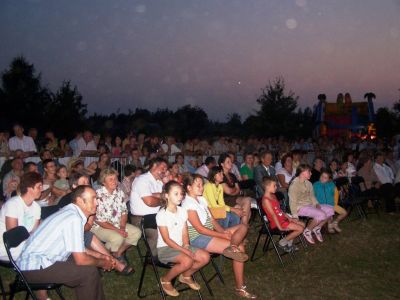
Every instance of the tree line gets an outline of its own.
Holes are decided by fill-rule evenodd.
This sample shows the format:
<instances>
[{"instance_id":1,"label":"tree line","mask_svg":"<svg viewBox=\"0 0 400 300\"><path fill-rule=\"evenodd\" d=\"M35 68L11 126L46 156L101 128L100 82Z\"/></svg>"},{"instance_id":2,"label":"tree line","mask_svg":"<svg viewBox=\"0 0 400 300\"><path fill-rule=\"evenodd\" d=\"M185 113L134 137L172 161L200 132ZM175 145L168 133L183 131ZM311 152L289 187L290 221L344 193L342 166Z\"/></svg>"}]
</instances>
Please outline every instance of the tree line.
<instances>
[{"instance_id":1,"label":"tree line","mask_svg":"<svg viewBox=\"0 0 400 300\"><path fill-rule=\"evenodd\" d=\"M143 108L107 114L96 114L88 115L87 107L77 87L72 85L70 81L64 81L54 93L42 82L41 74L36 72L34 65L28 62L22 55L13 59L8 68L1 74L0 99L0 129L10 129L13 123L20 122L26 127L35 127L41 130L53 130L57 136L72 137L78 130L89 129L95 132L123 135L130 131L162 136L172 135L182 140L198 137L228 136L241 137L256 136L260 137L283 136L291 138L298 137L311 137L313 128L313 110L308 107L302 110L298 105L298 98L293 91L287 91L284 79L279 77L267 83L256 100L259 109L243 120L238 113L228 114L225 122L210 120L207 114L201 107L188 105L182 106L174 111L167 109L158 109L153 112ZM378 134L385 135L394 134L399 127L400 121L400 100L392 109L384 108L377 110L377 124Z\"/></svg>"}]
</instances>

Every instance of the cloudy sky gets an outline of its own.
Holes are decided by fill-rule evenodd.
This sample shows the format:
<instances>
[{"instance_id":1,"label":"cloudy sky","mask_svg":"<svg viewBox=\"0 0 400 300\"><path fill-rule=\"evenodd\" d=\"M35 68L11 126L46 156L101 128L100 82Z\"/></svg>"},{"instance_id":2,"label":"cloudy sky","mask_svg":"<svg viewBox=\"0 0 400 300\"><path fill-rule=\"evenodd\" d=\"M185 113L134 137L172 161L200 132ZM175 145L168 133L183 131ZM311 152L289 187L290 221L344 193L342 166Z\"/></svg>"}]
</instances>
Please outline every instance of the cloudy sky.
<instances>
[{"instance_id":1,"label":"cloudy sky","mask_svg":"<svg viewBox=\"0 0 400 300\"><path fill-rule=\"evenodd\" d=\"M63 80L70 80L81 92L90 112L108 113L141 107L153 110L158 107L174 109L186 104L197 105L205 109L212 119L224 120L227 114L238 111L244 118L257 107L256 99L264 85L277 76L284 76L288 88L299 96L299 104L304 107L314 105L318 94L323 92L334 101L338 92L350 92L354 100L361 100L365 92L373 91L377 96L376 106L391 106L400 96L400 0L394 0L153 0L142 1L130 0L67 1L37 0L26 1L1 0L0 5L0 70L5 70L14 56L23 54L42 74L43 81L52 89L58 88Z\"/></svg>"}]
</instances>

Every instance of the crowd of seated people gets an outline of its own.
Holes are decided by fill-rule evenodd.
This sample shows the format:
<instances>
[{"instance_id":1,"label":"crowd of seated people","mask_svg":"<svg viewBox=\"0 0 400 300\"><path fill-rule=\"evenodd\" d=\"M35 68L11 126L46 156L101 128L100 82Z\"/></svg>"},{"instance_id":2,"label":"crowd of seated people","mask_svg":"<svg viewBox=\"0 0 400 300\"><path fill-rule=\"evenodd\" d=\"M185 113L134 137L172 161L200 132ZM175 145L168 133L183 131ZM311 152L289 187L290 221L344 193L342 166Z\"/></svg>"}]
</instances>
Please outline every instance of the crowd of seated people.
<instances>
[{"instance_id":1,"label":"crowd of seated people","mask_svg":"<svg viewBox=\"0 0 400 300\"><path fill-rule=\"evenodd\" d=\"M51 279L74 288L78 299L105 299L96 267L129 275L133 270L126 260L126 251L137 244L141 236L140 224L146 223L145 232L152 254L165 263L175 263L174 267L161 278L161 285L167 295L175 296L179 294L171 284L174 277L196 291L201 287L190 276L208 262L210 253L220 254L231 259L235 282L234 289L238 296L253 299L257 296L246 286L245 265L248 258L244 247L247 242L252 203L258 203L268 219L271 227L286 233L277 245L287 252L298 250L293 242L301 233L309 243L323 242L323 229L326 224L327 233L341 233L339 225L348 215L347 202L340 202L342 190L336 184L337 180L344 179L350 184L357 177L362 177L361 192L368 200L380 199L386 212L396 213L396 202L400 195L399 161L395 159L397 148L378 141L369 143L341 140L298 140L291 142L283 138L255 139L242 140L218 137L214 140L194 139L179 144L173 137L161 138L130 133L126 137L94 134L88 130L77 134L68 144L64 138L59 139L50 131L46 132L43 145L38 140L37 130L28 130L33 136L25 136L23 126L16 124L13 129L15 135L9 139L6 132L0 133L1 151L5 158L1 170L3 205L0 211L0 228L3 232L19 225L25 226L32 236L13 255L31 282L42 282ZM54 242L69 238L71 243L55 247L46 236L51 236ZM40 150L40 160L37 164L28 159ZM0 259L6 259L3 244L0 240ZM69 232L65 233L66 221L74 223ZM66 164L61 163L63 155L72 155ZM40 291L37 297L47 299L46 291ZM62 274L61 268L69 270L70 274ZM92 156L98 157L97 161L87 161ZM54 232L50 227L59 228L61 232ZM80 270L88 279L79 277Z\"/></svg>"}]
</instances>

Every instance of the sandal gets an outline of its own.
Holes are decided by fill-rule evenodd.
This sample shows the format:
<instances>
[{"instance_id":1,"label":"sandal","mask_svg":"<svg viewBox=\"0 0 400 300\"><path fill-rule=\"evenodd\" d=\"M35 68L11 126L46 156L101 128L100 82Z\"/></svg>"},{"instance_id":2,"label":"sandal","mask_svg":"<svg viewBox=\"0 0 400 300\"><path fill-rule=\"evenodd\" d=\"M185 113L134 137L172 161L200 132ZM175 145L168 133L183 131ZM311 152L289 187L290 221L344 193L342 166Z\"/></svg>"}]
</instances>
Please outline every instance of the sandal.
<instances>
[{"instance_id":1,"label":"sandal","mask_svg":"<svg viewBox=\"0 0 400 300\"><path fill-rule=\"evenodd\" d=\"M231 245L223 250L223 255L228 258L241 262L244 262L248 260L248 255L245 253L240 251L240 250L237 246L233 245Z\"/></svg>"},{"instance_id":2,"label":"sandal","mask_svg":"<svg viewBox=\"0 0 400 300\"><path fill-rule=\"evenodd\" d=\"M134 273L136 271L133 268L128 265L126 265L122 271L117 271L118 276L119 275L128 276Z\"/></svg>"},{"instance_id":3,"label":"sandal","mask_svg":"<svg viewBox=\"0 0 400 300\"><path fill-rule=\"evenodd\" d=\"M237 287L235 290L236 294L239 296L243 298L251 299L255 299L258 297L254 294L251 294L251 293L247 291L247 287L246 286L242 286L242 287L238 289Z\"/></svg>"},{"instance_id":4,"label":"sandal","mask_svg":"<svg viewBox=\"0 0 400 300\"><path fill-rule=\"evenodd\" d=\"M114 256L115 259L122 263L126 265L128 265L128 263L124 256L118 256L120 257Z\"/></svg>"},{"instance_id":5,"label":"sandal","mask_svg":"<svg viewBox=\"0 0 400 300\"><path fill-rule=\"evenodd\" d=\"M200 290L201 287L200 286L197 282L194 281L192 277L186 277L182 275L184 274L180 274L178 279L179 281L180 282L189 286L192 290L196 290L196 291Z\"/></svg>"},{"instance_id":6,"label":"sandal","mask_svg":"<svg viewBox=\"0 0 400 300\"><path fill-rule=\"evenodd\" d=\"M161 286L164 292L168 295L172 297L176 297L179 296L179 292L175 289L170 281L166 282L165 280L164 282L162 278L160 278L161 280L160 279ZM172 289L170 290L166 289L164 285L171 285Z\"/></svg>"}]
</instances>

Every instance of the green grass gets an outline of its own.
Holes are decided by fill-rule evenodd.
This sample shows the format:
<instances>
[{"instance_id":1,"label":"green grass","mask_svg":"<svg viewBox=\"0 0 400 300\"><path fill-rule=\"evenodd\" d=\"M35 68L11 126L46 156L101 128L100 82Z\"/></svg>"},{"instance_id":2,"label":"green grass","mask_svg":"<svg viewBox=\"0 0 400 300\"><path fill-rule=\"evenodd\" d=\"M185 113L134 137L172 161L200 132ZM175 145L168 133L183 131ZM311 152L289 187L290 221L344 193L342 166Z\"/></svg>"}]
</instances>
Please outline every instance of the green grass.
<instances>
[{"instance_id":1,"label":"green grass","mask_svg":"<svg viewBox=\"0 0 400 300\"><path fill-rule=\"evenodd\" d=\"M257 293L260 299L400 299L400 215L390 216L382 213L380 217L373 215L369 217L367 221L345 221L341 226L344 231L340 234L325 236L325 243L310 246L305 250L301 249L296 255L295 262L290 262L289 256L284 256L286 267L282 269L275 254L271 251L262 257L260 245L256 256L261 257L255 261L246 263L246 276L249 289ZM139 299L136 295L141 267L136 250L129 250L129 257L136 269L136 273L132 276L128 277L119 276L114 273L107 273L103 278L104 287L107 299ZM210 297L203 283L199 278L204 299L234 299L233 284L234 280L232 275L230 261L225 258L223 266L223 275L226 283L225 287L216 279L211 283L215 296ZM157 288L152 271L148 268L145 286L146 291L156 291ZM248 252L252 251L257 234L257 229L253 226L250 230ZM1 269L1 274L6 285L12 278L12 273L8 270ZM178 299L196 299L196 294L191 291L184 291ZM62 288L67 299L74 299L73 294L68 288ZM155 294L145 299L160 299L159 295ZM52 299L57 299L57 295L51 295ZM22 294L16 299L23 299ZM206 272L211 270L208 266Z\"/></svg>"}]
</instances>

